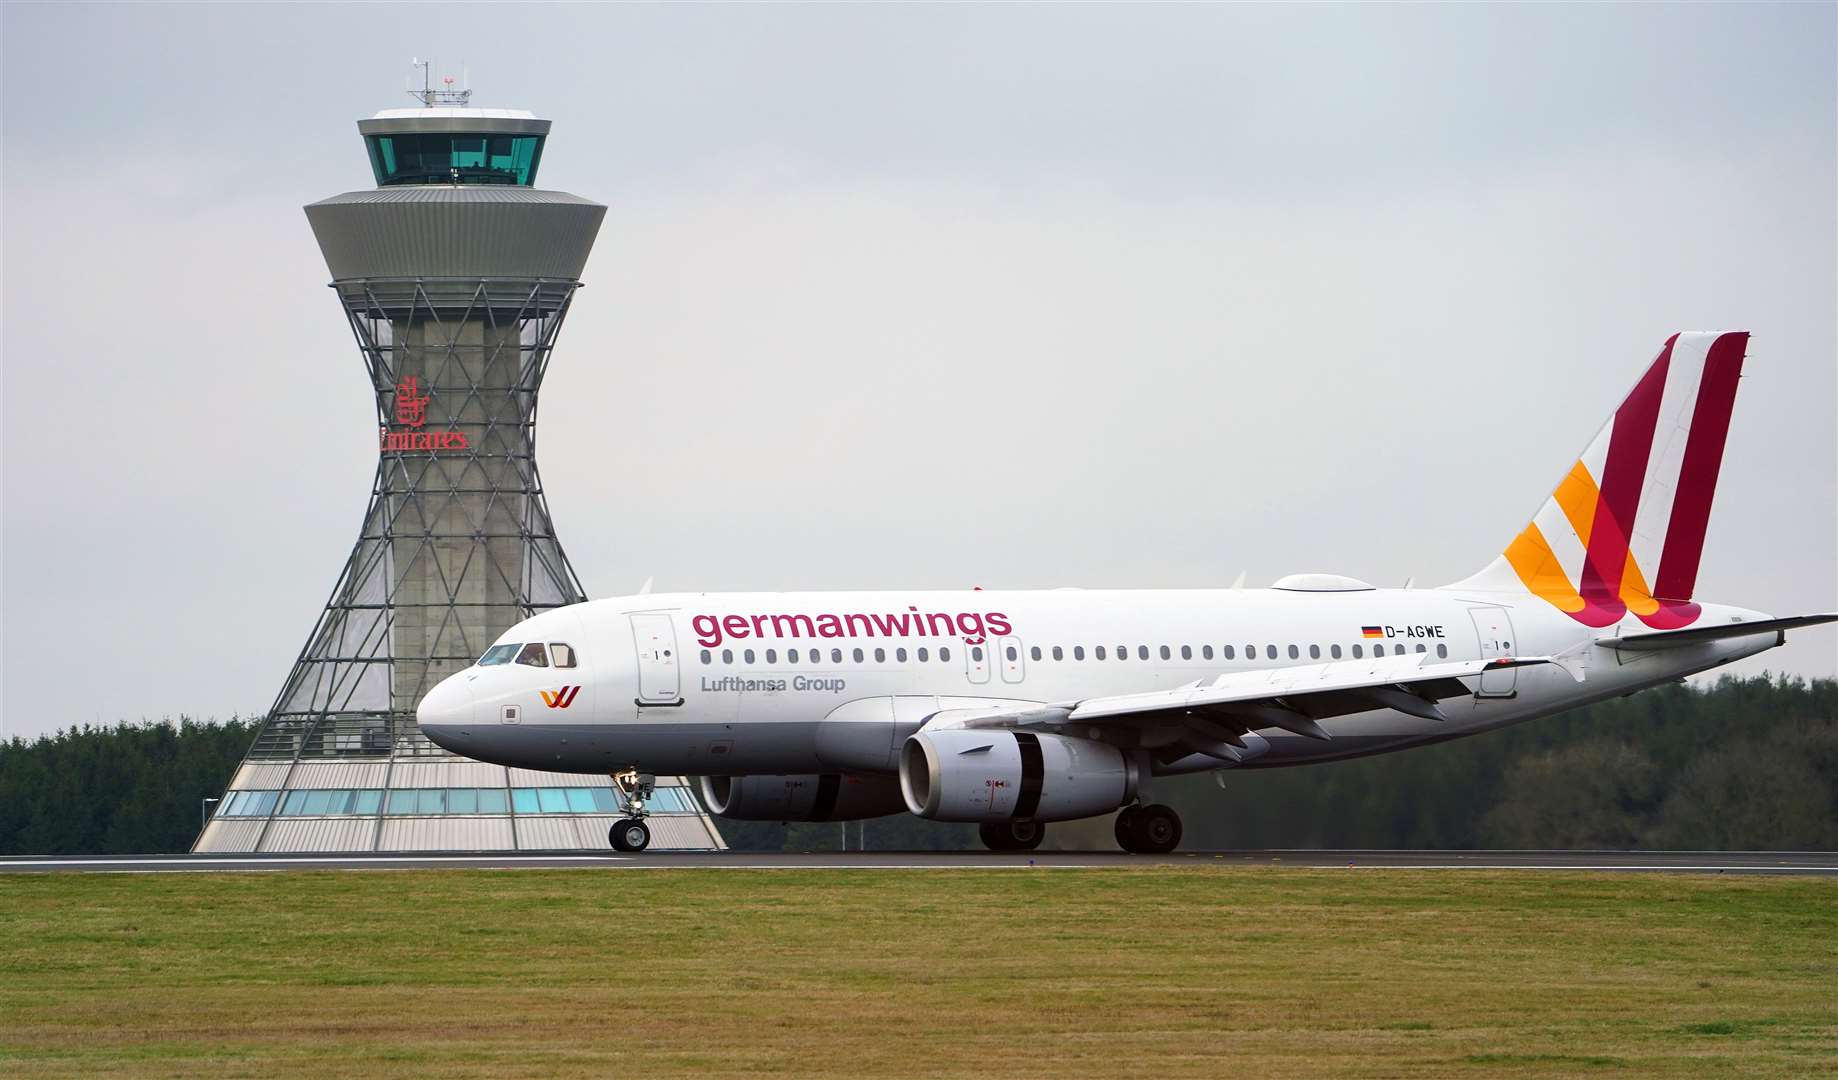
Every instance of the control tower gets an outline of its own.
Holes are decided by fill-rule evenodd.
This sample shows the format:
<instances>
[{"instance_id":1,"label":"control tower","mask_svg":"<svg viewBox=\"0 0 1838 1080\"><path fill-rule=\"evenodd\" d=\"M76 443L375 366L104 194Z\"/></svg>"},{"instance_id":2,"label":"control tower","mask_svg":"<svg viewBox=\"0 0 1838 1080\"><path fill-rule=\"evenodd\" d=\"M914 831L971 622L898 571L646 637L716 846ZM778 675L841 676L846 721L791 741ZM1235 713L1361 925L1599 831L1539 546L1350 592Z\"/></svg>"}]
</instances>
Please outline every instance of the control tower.
<instances>
[{"instance_id":1,"label":"control tower","mask_svg":"<svg viewBox=\"0 0 1838 1080\"><path fill-rule=\"evenodd\" d=\"M415 708L426 690L471 663L504 631L535 612L584 600L583 590L555 535L534 455L538 392L606 208L585 198L534 187L551 124L524 111L468 108L469 90L415 92L425 107L383 111L358 123L377 187L335 196L305 207L375 395L379 462L362 528L333 592L230 787L193 848L198 851L505 850L606 847L619 802L611 778L513 770L458 757L433 746L415 727ZM656 847L716 848L721 839L680 780L659 777L649 819Z\"/></svg>"}]
</instances>

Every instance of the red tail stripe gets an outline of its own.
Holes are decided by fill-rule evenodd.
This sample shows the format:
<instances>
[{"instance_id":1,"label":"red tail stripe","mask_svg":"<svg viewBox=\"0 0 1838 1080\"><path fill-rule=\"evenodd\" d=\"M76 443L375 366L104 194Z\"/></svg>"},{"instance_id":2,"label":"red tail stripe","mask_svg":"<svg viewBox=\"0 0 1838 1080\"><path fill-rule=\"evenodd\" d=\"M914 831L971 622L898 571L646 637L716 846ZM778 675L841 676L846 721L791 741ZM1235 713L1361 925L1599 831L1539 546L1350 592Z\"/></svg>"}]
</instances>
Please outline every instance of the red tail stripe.
<instances>
[{"instance_id":1,"label":"red tail stripe","mask_svg":"<svg viewBox=\"0 0 1838 1080\"><path fill-rule=\"evenodd\" d=\"M1692 597L1748 337L1745 332L1720 335L1708 350L1691 424L1653 593L1661 600L1687 600Z\"/></svg>"},{"instance_id":2,"label":"red tail stripe","mask_svg":"<svg viewBox=\"0 0 1838 1080\"><path fill-rule=\"evenodd\" d=\"M1672 352L1677 334L1668 339L1661 353L1616 412L1578 593L1587 603L1618 619L1626 608L1619 596L1629 543L1647 467Z\"/></svg>"}]
</instances>

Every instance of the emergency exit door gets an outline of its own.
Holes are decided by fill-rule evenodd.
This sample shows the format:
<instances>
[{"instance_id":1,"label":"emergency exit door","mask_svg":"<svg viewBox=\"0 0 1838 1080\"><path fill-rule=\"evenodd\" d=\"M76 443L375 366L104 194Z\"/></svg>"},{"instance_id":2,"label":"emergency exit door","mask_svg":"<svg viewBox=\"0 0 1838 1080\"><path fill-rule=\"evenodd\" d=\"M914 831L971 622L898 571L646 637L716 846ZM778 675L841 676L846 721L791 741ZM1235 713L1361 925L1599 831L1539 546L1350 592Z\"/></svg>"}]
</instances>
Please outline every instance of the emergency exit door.
<instances>
[{"instance_id":1,"label":"emergency exit door","mask_svg":"<svg viewBox=\"0 0 1838 1080\"><path fill-rule=\"evenodd\" d=\"M630 615L636 647L638 671L638 690L637 703L641 705L679 705L683 703L680 691L679 659L677 652L673 620L669 614L649 613Z\"/></svg>"},{"instance_id":2,"label":"emergency exit door","mask_svg":"<svg viewBox=\"0 0 1838 1080\"><path fill-rule=\"evenodd\" d=\"M1502 608L1473 608L1470 612L1479 640L1480 654L1483 659L1513 655L1514 630L1506 610ZM1515 667L1484 672L1480 677L1476 698L1498 698L1515 696L1517 671Z\"/></svg>"}]
</instances>

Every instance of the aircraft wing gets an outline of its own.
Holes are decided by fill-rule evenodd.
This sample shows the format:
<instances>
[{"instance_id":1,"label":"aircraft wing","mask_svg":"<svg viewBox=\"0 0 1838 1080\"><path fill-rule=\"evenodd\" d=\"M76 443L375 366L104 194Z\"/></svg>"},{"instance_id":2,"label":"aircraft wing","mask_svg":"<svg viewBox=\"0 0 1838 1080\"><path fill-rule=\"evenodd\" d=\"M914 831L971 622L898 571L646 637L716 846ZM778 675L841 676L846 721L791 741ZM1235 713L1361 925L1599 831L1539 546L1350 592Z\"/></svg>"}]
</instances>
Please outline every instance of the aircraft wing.
<instances>
[{"instance_id":1,"label":"aircraft wing","mask_svg":"<svg viewBox=\"0 0 1838 1080\"><path fill-rule=\"evenodd\" d=\"M1423 653L1230 673L1195 681L1170 690L1089 698L1080 701L1017 706L998 710L948 710L931 717L926 727L995 728L1129 725L1136 727L1159 725L1173 728L1172 742L1231 763L1242 758L1243 732L1274 727L1323 741L1330 737L1318 720L1385 707L1437 722L1446 719L1436 702L1472 692L1459 680L1513 667L1553 663L1582 682L1582 668L1572 657L1506 657L1465 661L1435 661Z\"/></svg>"}]
</instances>

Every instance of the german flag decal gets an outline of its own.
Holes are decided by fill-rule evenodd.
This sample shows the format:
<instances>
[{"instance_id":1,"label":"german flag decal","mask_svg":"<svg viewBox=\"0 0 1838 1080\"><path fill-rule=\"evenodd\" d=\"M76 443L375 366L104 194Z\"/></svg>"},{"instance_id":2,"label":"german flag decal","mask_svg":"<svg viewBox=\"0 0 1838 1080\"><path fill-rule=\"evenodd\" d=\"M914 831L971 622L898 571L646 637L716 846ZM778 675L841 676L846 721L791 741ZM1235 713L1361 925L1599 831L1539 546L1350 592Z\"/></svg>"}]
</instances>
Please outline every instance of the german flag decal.
<instances>
[{"instance_id":1,"label":"german flag decal","mask_svg":"<svg viewBox=\"0 0 1838 1080\"><path fill-rule=\"evenodd\" d=\"M1362 636L1367 639L1376 638L1382 638L1384 635L1382 627L1378 626L1362 626Z\"/></svg>"}]
</instances>

